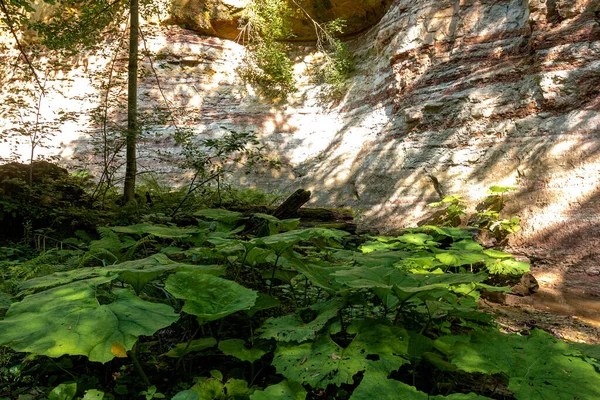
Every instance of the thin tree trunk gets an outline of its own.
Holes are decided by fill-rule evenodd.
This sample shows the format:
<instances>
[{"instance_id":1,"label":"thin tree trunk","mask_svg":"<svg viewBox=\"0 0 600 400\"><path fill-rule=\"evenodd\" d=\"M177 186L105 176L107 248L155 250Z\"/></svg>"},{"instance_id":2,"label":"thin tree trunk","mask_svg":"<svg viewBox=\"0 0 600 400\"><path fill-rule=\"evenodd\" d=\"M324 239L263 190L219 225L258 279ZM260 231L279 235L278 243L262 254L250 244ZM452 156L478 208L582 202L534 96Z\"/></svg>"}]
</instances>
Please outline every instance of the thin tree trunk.
<instances>
[{"instance_id":1,"label":"thin tree trunk","mask_svg":"<svg viewBox=\"0 0 600 400\"><path fill-rule=\"evenodd\" d=\"M137 123L137 83L138 61L139 18L139 7L138 0L130 0L130 32L128 78L128 120L126 142L126 166L124 190L124 205L135 200L135 185L137 169L136 160L136 148L138 124Z\"/></svg>"}]
</instances>

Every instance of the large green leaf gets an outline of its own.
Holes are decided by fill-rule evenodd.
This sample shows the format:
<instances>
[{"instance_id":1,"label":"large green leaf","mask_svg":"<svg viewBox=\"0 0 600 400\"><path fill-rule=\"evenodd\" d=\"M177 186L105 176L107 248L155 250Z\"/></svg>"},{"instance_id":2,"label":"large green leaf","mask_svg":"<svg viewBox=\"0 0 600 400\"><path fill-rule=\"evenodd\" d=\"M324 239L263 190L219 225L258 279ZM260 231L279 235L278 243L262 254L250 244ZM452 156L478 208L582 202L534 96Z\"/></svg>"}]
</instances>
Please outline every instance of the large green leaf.
<instances>
[{"instance_id":1,"label":"large green leaf","mask_svg":"<svg viewBox=\"0 0 600 400\"><path fill-rule=\"evenodd\" d=\"M20 290L35 289L39 289L63 285L69 283L86 279L104 277L108 276L108 271L98 268L82 268L69 271L59 272L44 276L24 281L19 286ZM117 275L107 278L106 282L116 279Z\"/></svg>"},{"instance_id":2,"label":"large green leaf","mask_svg":"<svg viewBox=\"0 0 600 400\"><path fill-rule=\"evenodd\" d=\"M372 400L376 398L378 400L396 400L400 399L415 400L491 400L490 398L477 395L473 393L465 394L452 394L448 396L431 396L424 392L420 391L415 387L393 379L387 379L387 375L378 371L366 373L360 384L353 392L349 400Z\"/></svg>"},{"instance_id":3,"label":"large green leaf","mask_svg":"<svg viewBox=\"0 0 600 400\"><path fill-rule=\"evenodd\" d=\"M199 397L198 393L194 390L188 389L190 390L185 390L177 393L172 399L173 400L199 400Z\"/></svg>"},{"instance_id":4,"label":"large green leaf","mask_svg":"<svg viewBox=\"0 0 600 400\"><path fill-rule=\"evenodd\" d=\"M201 217L207 219L219 221L227 224L231 224L236 222L243 217L243 213L220 209L204 209L196 212L193 216Z\"/></svg>"},{"instance_id":5,"label":"large green leaf","mask_svg":"<svg viewBox=\"0 0 600 400\"><path fill-rule=\"evenodd\" d=\"M0 292L0 309L4 308L8 308L12 303L12 297L7 294L3 292Z\"/></svg>"},{"instance_id":6,"label":"large green leaf","mask_svg":"<svg viewBox=\"0 0 600 400\"><path fill-rule=\"evenodd\" d=\"M540 330L533 330L530 336L508 335L492 330L477 331L471 336L447 336L436 340L436 347L448 355L451 362L466 372L491 374L504 373L509 377L509 390L513 391L518 399L526 400L533 399L571 400L576 399L600 399L600 375L593 366L577 356L571 355L572 349L564 342Z\"/></svg>"},{"instance_id":7,"label":"large green leaf","mask_svg":"<svg viewBox=\"0 0 600 400\"><path fill-rule=\"evenodd\" d=\"M409 257L411 253L404 251L374 251L370 253L363 254L347 250L342 250L335 253L334 256L343 261L348 261L366 267L380 267L384 266L386 267L391 266Z\"/></svg>"},{"instance_id":8,"label":"large green leaf","mask_svg":"<svg viewBox=\"0 0 600 400\"><path fill-rule=\"evenodd\" d=\"M48 396L48 400L71 400L75 397L77 390L77 383L61 383L51 391Z\"/></svg>"},{"instance_id":9,"label":"large green leaf","mask_svg":"<svg viewBox=\"0 0 600 400\"><path fill-rule=\"evenodd\" d=\"M257 312L272 308L279 307L280 305L280 301L264 293L259 292L255 304L251 308L246 311L246 314L251 317Z\"/></svg>"},{"instance_id":10,"label":"large green leaf","mask_svg":"<svg viewBox=\"0 0 600 400\"><path fill-rule=\"evenodd\" d=\"M398 237L398 241L415 246L425 246L429 244L438 244L433 241L433 236L423 233L408 233Z\"/></svg>"},{"instance_id":11,"label":"large green leaf","mask_svg":"<svg viewBox=\"0 0 600 400\"><path fill-rule=\"evenodd\" d=\"M266 339L275 339L279 341L288 342L292 341L301 342L310 339L314 339L327 323L331 319L336 317L338 312L343 306L344 302L339 299L333 299L326 302L317 304L307 309L286 316L275 318L268 318L260 329L262 333L260 337ZM314 313L312 318L306 317Z\"/></svg>"},{"instance_id":12,"label":"large green leaf","mask_svg":"<svg viewBox=\"0 0 600 400\"><path fill-rule=\"evenodd\" d=\"M190 227L182 227L162 225L148 223L136 224L138 225L120 226L110 227L110 229L117 233L130 234L141 236L148 234L161 238L170 239L185 238L201 232L200 228Z\"/></svg>"},{"instance_id":13,"label":"large green leaf","mask_svg":"<svg viewBox=\"0 0 600 400\"><path fill-rule=\"evenodd\" d=\"M168 357L175 358L180 358L184 356L189 353L194 352L201 351L212 347L216 345L217 343L216 339L209 337L207 338L196 339L189 342L180 343L178 344L163 355Z\"/></svg>"},{"instance_id":14,"label":"large green leaf","mask_svg":"<svg viewBox=\"0 0 600 400\"><path fill-rule=\"evenodd\" d=\"M247 348L245 340L237 339L228 339L230 340L220 341L218 347L224 354L232 356L240 360L249 362L253 362L259 359L267 352L258 348Z\"/></svg>"},{"instance_id":15,"label":"large green leaf","mask_svg":"<svg viewBox=\"0 0 600 400\"><path fill-rule=\"evenodd\" d=\"M257 297L257 292L246 288L232 281L205 274L200 271L192 272L179 272L169 277L166 281L165 286L168 291L177 298L186 300L182 310L190 314L196 315L203 323L219 319L238 311L250 309L255 304Z\"/></svg>"},{"instance_id":16,"label":"large green leaf","mask_svg":"<svg viewBox=\"0 0 600 400\"><path fill-rule=\"evenodd\" d=\"M251 400L305 400L307 393L301 384L293 381L285 380L277 384L269 386L265 390L255 391L250 397Z\"/></svg>"},{"instance_id":17,"label":"large green leaf","mask_svg":"<svg viewBox=\"0 0 600 400\"><path fill-rule=\"evenodd\" d=\"M172 270L184 271L189 270L200 271L214 275L220 275L224 273L224 267L186 264L177 263L171 260L164 254L155 254L146 258L121 263L106 267L82 268L64 272L60 272L25 281L20 286L21 290L28 289L38 289L63 285L71 282L98 277L99 281L103 276L107 282L118 277L132 285L134 289L138 294L146 283L154 279L164 272Z\"/></svg>"},{"instance_id":18,"label":"large green leaf","mask_svg":"<svg viewBox=\"0 0 600 400\"><path fill-rule=\"evenodd\" d=\"M459 266L477 264L486 261L486 257L480 252L476 252L461 250L457 251L443 251L435 255L436 259L437 259L445 265L452 266Z\"/></svg>"},{"instance_id":19,"label":"large green leaf","mask_svg":"<svg viewBox=\"0 0 600 400\"><path fill-rule=\"evenodd\" d=\"M89 281L79 281L25 297L21 302L13 304L0 324L0 344L8 345L15 350L56 357L66 354L87 356L91 361L107 362L114 357L111 349L115 344L130 350L140 335L150 335L176 321L179 317L170 306L144 301L126 289L115 291L116 299L110 304L100 304L96 298L94 285Z\"/></svg>"},{"instance_id":20,"label":"large green leaf","mask_svg":"<svg viewBox=\"0 0 600 400\"><path fill-rule=\"evenodd\" d=\"M357 325L358 332L352 332L355 336L351 343L345 349L336 343L327 335L321 335L317 340L298 344L280 342L277 347L274 358L272 363L279 372L287 378L306 383L314 387L325 388L329 384L334 384L338 386L345 383L349 384L353 383L355 374L361 371L370 370L383 371L388 374L408 361L402 356L407 353L408 343L408 334L402 328L373 323L366 323Z\"/></svg>"},{"instance_id":21,"label":"large green leaf","mask_svg":"<svg viewBox=\"0 0 600 400\"><path fill-rule=\"evenodd\" d=\"M487 274L483 273L474 274L466 273L458 274L412 274L404 276L401 281L396 281L393 289L395 294L403 301L413 297L420 297L419 293L441 289L446 289L451 286L472 283L482 282L487 278Z\"/></svg>"},{"instance_id":22,"label":"large green leaf","mask_svg":"<svg viewBox=\"0 0 600 400\"><path fill-rule=\"evenodd\" d=\"M297 263L295 265L295 269L311 281L312 284L323 289L331 295L340 290L343 289L343 285L336 281L333 276L337 271L349 269L349 267L344 265L342 266L323 262L313 263Z\"/></svg>"},{"instance_id":23,"label":"large green leaf","mask_svg":"<svg viewBox=\"0 0 600 400\"><path fill-rule=\"evenodd\" d=\"M409 232L433 232L441 236L450 238L454 240L463 239L471 239L473 235L471 232L465 229L452 227L446 227L430 225L425 225L418 228L405 229Z\"/></svg>"},{"instance_id":24,"label":"large green leaf","mask_svg":"<svg viewBox=\"0 0 600 400\"><path fill-rule=\"evenodd\" d=\"M102 391L94 389L90 389L85 392L84 398L83 396L82 400L103 400L106 394Z\"/></svg>"},{"instance_id":25,"label":"large green leaf","mask_svg":"<svg viewBox=\"0 0 600 400\"><path fill-rule=\"evenodd\" d=\"M393 379L387 379L387 374L378 371L366 373L358 387L353 392L350 400L380 400L396 400L400 399L421 400L427 400L430 398L426 393L418 391L415 387Z\"/></svg>"}]
</instances>

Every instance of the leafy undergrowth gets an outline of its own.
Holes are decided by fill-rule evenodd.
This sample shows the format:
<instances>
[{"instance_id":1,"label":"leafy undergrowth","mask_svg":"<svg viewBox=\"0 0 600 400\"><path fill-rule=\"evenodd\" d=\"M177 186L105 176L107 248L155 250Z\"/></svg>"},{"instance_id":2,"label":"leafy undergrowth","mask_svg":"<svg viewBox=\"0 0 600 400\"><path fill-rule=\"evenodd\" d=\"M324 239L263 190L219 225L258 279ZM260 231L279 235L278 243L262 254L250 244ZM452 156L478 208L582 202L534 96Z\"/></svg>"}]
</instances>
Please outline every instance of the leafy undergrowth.
<instances>
[{"instance_id":1,"label":"leafy undergrowth","mask_svg":"<svg viewBox=\"0 0 600 400\"><path fill-rule=\"evenodd\" d=\"M64 245L30 260L19 256L19 249L5 249L0 294L0 373L0 399L52 399L268 399L600 399L600 351L598 346L569 345L538 329L527 336L501 334L488 314L478 311L479 290L505 291L509 289L488 285L490 275L520 275L530 267L499 250L485 249L472 239L471 232L458 228L427 226L409 230L398 236L356 237L342 231L321 228L297 229L299 220L278 220L272 216L254 214L252 234L245 230L246 219L239 213L223 210L207 209L196 212L197 225L184 227L154 223L98 228L98 239L90 240L84 235L64 241Z\"/></svg>"}]
</instances>

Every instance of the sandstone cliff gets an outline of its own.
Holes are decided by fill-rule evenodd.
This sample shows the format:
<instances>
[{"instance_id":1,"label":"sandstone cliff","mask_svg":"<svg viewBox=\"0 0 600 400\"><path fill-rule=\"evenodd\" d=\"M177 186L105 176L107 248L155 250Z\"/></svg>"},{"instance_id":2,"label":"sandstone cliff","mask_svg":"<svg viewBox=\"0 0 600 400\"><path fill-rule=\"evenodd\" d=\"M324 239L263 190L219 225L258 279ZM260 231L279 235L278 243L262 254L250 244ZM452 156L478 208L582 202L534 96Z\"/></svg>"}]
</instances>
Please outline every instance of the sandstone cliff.
<instances>
[{"instance_id":1,"label":"sandstone cliff","mask_svg":"<svg viewBox=\"0 0 600 400\"><path fill-rule=\"evenodd\" d=\"M527 253L573 261L580 279L597 279L600 254L600 31L599 0L394 0L383 17L367 30L348 39L358 65L344 97L333 104L319 99L320 87L303 75L306 69L319 61L309 46L297 48L297 71L302 90L284 105L262 101L234 73L245 49L230 40L202 36L179 27L158 27L146 38L148 48L160 55L152 64L145 62L140 95L141 104L146 111L163 102L163 94L175 112L178 123L194 128L200 134L213 134L223 127L239 130L255 130L283 164L282 170L235 177L240 185L259 186L267 190L291 191L300 187L312 190L315 205L350 206L363 211L362 223L385 230L414 224L430 211L425 204L438 199L439 193L462 194L473 203L481 199L491 184L519 186L509 211L523 219L523 230L513 239L512 246ZM99 55L83 56L79 68L67 73L57 72L49 82L62 90L51 103L84 114L98 102L98 91L89 85L89 71L108 69L111 60ZM142 144L141 164L167 172L170 167L152 159L155 148L176 152L167 125L153 124ZM85 119L62 128L60 140L62 155L83 154L89 141L78 127L86 123ZM156 87L155 73L160 79L162 92ZM377 8L386 2L372 2Z\"/></svg>"}]
</instances>

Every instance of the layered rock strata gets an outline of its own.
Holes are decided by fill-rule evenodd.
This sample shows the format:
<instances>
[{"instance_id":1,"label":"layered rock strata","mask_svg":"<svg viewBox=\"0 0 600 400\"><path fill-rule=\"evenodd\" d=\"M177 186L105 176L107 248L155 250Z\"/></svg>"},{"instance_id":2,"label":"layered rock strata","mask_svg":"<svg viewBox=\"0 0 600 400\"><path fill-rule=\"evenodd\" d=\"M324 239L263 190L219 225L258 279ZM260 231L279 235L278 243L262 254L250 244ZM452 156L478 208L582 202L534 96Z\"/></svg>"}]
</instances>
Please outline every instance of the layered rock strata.
<instances>
[{"instance_id":1,"label":"layered rock strata","mask_svg":"<svg viewBox=\"0 0 600 400\"><path fill-rule=\"evenodd\" d=\"M235 176L237 185L290 192L298 188L311 189L315 205L355 207L360 212L362 224L385 231L415 224L432 211L425 205L447 194L461 194L473 205L482 199L491 185L511 185L519 187L506 211L522 218L522 230L512 239L511 246L528 254L564 261L576 274L573 282L600 279L600 202L600 29L598 0L395 0L379 23L348 41L358 63L345 94L334 102L319 97L323 86L313 83L304 72L319 61L309 47L298 47L296 68L301 90L284 105L263 100L239 80L235 70L243 58L244 48L232 41L198 36L195 32L176 27L156 27L146 38L146 47L159 56L143 62L140 95L141 111L151 116L155 106L169 104L179 126L189 127L200 135L219 135L222 129L253 130L282 162L282 170ZM101 92L89 85L89 71L106 71L111 65L110 56L88 56L75 71L52 74L48 84L61 90L48 102L85 115L101 101ZM167 173L172 166L158 162L155 149L176 153L169 124L157 120L148 125L141 146L140 166ZM80 131L83 120L61 128L62 155L85 154L90 139ZM125 67L125 56L123 52L115 64Z\"/></svg>"}]
</instances>

